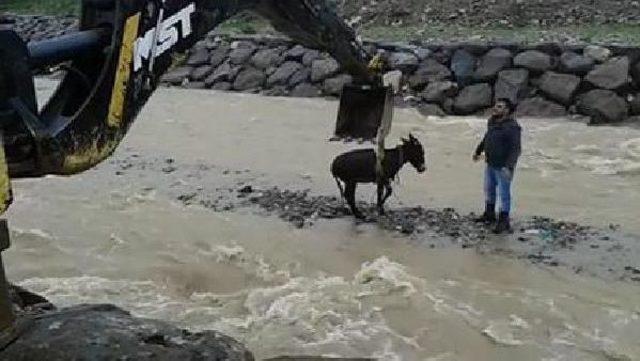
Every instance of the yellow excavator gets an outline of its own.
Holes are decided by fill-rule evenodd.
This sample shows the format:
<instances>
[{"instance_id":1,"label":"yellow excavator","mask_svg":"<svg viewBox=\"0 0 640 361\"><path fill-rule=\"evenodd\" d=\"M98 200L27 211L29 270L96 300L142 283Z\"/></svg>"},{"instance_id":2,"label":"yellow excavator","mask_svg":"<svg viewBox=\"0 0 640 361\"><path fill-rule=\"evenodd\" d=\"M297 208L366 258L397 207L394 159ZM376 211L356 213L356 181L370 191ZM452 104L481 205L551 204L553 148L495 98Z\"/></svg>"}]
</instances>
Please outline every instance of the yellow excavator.
<instances>
[{"instance_id":1,"label":"yellow excavator","mask_svg":"<svg viewBox=\"0 0 640 361\"><path fill-rule=\"evenodd\" d=\"M12 201L11 180L17 178L40 177L47 175L71 175L90 169L112 154L127 132L139 112L157 87L160 78L171 66L175 53L186 51L215 27L242 11L251 10L268 19L276 29L302 44L328 52L355 78L355 84L344 90L335 134L341 137L372 138L380 135L379 129L387 92L380 83L380 58L369 63L371 55L366 52L353 31L323 0L83 0L78 32L47 40L26 43L11 29L0 30L0 145L0 214L4 213ZM66 71L60 85L44 107L38 111L33 75L34 70L61 64ZM16 325L0 256L0 342L0 352L6 343L17 336ZM9 247L9 234L6 220L0 220L0 253Z\"/></svg>"}]
</instances>

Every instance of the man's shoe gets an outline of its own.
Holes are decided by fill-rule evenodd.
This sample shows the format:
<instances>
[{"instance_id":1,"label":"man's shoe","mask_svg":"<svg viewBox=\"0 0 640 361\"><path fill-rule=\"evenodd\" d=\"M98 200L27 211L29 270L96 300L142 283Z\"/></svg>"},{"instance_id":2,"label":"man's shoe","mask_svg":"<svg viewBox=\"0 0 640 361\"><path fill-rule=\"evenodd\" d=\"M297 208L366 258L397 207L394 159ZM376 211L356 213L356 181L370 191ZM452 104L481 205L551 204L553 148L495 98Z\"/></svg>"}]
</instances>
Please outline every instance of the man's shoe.
<instances>
[{"instance_id":1,"label":"man's shoe","mask_svg":"<svg viewBox=\"0 0 640 361\"><path fill-rule=\"evenodd\" d=\"M512 230L510 224L509 213L505 212L500 212L499 218L493 233L499 234L506 233L510 233Z\"/></svg>"},{"instance_id":2,"label":"man's shoe","mask_svg":"<svg viewBox=\"0 0 640 361\"><path fill-rule=\"evenodd\" d=\"M475 222L487 224L491 224L495 222L496 221L495 208L495 204L486 203L485 208L485 212L479 217L475 219Z\"/></svg>"}]
</instances>

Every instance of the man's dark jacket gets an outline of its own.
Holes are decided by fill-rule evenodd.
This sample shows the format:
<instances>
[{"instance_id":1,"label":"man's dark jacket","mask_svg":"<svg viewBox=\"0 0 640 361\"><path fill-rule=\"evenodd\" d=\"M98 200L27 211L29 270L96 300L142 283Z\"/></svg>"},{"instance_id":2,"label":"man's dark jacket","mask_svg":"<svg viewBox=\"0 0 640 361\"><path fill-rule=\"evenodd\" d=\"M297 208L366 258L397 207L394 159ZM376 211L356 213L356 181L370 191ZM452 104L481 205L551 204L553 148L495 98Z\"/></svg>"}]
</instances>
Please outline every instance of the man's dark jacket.
<instances>
[{"instance_id":1,"label":"man's dark jacket","mask_svg":"<svg viewBox=\"0 0 640 361\"><path fill-rule=\"evenodd\" d=\"M515 120L510 118L500 122L491 119L488 124L488 129L482 141L476 149L476 155L480 155L484 151L487 164L492 167L499 168L507 168L513 171L515 169L517 161L521 153L521 128Z\"/></svg>"}]
</instances>

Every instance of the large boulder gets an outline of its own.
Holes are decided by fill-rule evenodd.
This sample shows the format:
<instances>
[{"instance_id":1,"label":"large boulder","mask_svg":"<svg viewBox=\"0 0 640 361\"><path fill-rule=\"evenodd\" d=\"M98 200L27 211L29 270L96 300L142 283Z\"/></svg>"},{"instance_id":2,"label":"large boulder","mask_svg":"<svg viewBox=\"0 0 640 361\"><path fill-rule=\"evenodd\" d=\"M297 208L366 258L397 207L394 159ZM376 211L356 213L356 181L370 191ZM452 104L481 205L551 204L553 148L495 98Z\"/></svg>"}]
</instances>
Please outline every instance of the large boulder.
<instances>
[{"instance_id":1,"label":"large boulder","mask_svg":"<svg viewBox=\"0 0 640 361\"><path fill-rule=\"evenodd\" d=\"M591 117L591 123L595 124L619 122L625 119L628 115L628 105L626 100L617 95L615 92L609 90L595 89L580 96L577 105L578 112Z\"/></svg>"},{"instance_id":2,"label":"large boulder","mask_svg":"<svg viewBox=\"0 0 640 361\"><path fill-rule=\"evenodd\" d=\"M330 95L334 95L339 96L341 93L344 86L348 84L351 84L353 79L351 75L341 74L335 77L324 80L323 90L325 94Z\"/></svg>"},{"instance_id":3,"label":"large boulder","mask_svg":"<svg viewBox=\"0 0 640 361\"><path fill-rule=\"evenodd\" d=\"M274 73L270 75L267 81L267 86L280 85L286 85L293 74L294 74L303 68L301 64L297 62L291 61L287 61L280 66Z\"/></svg>"},{"instance_id":4,"label":"large boulder","mask_svg":"<svg viewBox=\"0 0 640 361\"><path fill-rule=\"evenodd\" d=\"M278 69L278 67L270 67L264 70L267 77L268 77L274 74Z\"/></svg>"},{"instance_id":5,"label":"large boulder","mask_svg":"<svg viewBox=\"0 0 640 361\"><path fill-rule=\"evenodd\" d=\"M561 105L543 98L541 97L536 97L534 98L528 98L521 101L517 106L517 110L516 112L517 116L544 117L561 117L566 115L567 111L565 107Z\"/></svg>"},{"instance_id":6,"label":"large boulder","mask_svg":"<svg viewBox=\"0 0 640 361\"><path fill-rule=\"evenodd\" d=\"M426 102L431 103L436 103L440 104L447 98L453 97L457 94L458 90L458 86L455 82L447 81L436 81L428 84L424 91L419 94Z\"/></svg>"},{"instance_id":7,"label":"large boulder","mask_svg":"<svg viewBox=\"0 0 640 361\"><path fill-rule=\"evenodd\" d=\"M236 40L231 43L230 46L231 49L246 48L250 48L257 49L256 45L253 41L247 40Z\"/></svg>"},{"instance_id":8,"label":"large boulder","mask_svg":"<svg viewBox=\"0 0 640 361\"><path fill-rule=\"evenodd\" d=\"M161 77L161 82L168 83L175 85L182 84L191 74L194 68L187 66L182 66L173 69L166 73Z\"/></svg>"},{"instance_id":9,"label":"large boulder","mask_svg":"<svg viewBox=\"0 0 640 361\"><path fill-rule=\"evenodd\" d=\"M334 75L339 71L340 67L337 61L332 58L325 59L313 60L311 68L311 81L315 82L323 80Z\"/></svg>"},{"instance_id":10,"label":"large boulder","mask_svg":"<svg viewBox=\"0 0 640 361\"><path fill-rule=\"evenodd\" d=\"M239 67L234 67L230 65L227 61L221 65L210 75L205 79L205 85L210 86L217 82L222 81L232 82L235 78L239 70Z\"/></svg>"},{"instance_id":11,"label":"large boulder","mask_svg":"<svg viewBox=\"0 0 640 361\"><path fill-rule=\"evenodd\" d=\"M449 68L433 59L427 59L421 64L414 74L410 76L408 81L411 87L416 88L420 88L430 82L443 80L451 78L451 72Z\"/></svg>"},{"instance_id":12,"label":"large boulder","mask_svg":"<svg viewBox=\"0 0 640 361\"><path fill-rule=\"evenodd\" d=\"M318 50L312 49L308 49L305 53L302 58L302 64L305 66L310 67L315 60L320 59L321 59L321 54Z\"/></svg>"},{"instance_id":13,"label":"large boulder","mask_svg":"<svg viewBox=\"0 0 640 361\"><path fill-rule=\"evenodd\" d=\"M610 58L612 54L611 50L600 46L590 45L583 48L583 54L588 57L599 63L604 63Z\"/></svg>"},{"instance_id":14,"label":"large boulder","mask_svg":"<svg viewBox=\"0 0 640 361\"><path fill-rule=\"evenodd\" d=\"M183 85L184 88L191 89L202 89L206 88L206 84L202 81L192 81Z\"/></svg>"},{"instance_id":15,"label":"large boulder","mask_svg":"<svg viewBox=\"0 0 640 361\"><path fill-rule=\"evenodd\" d=\"M431 104L427 103L428 104L423 104L419 105L417 109L420 114L424 116L433 116L442 117L446 116L446 114L439 105L435 104Z\"/></svg>"},{"instance_id":16,"label":"large boulder","mask_svg":"<svg viewBox=\"0 0 640 361\"><path fill-rule=\"evenodd\" d=\"M593 59L576 53L575 52L567 51L562 54L560 58L560 68L563 72L582 75L587 73L594 68L595 63Z\"/></svg>"},{"instance_id":17,"label":"large boulder","mask_svg":"<svg viewBox=\"0 0 640 361\"><path fill-rule=\"evenodd\" d=\"M229 82L223 81L213 84L211 87L212 90L227 91L231 90L233 86L233 84Z\"/></svg>"},{"instance_id":18,"label":"large boulder","mask_svg":"<svg viewBox=\"0 0 640 361\"><path fill-rule=\"evenodd\" d=\"M290 96L295 97L317 97L321 95L321 92L319 88L311 84L307 83L301 83L294 87L290 92Z\"/></svg>"},{"instance_id":19,"label":"large boulder","mask_svg":"<svg viewBox=\"0 0 640 361\"><path fill-rule=\"evenodd\" d=\"M475 70L477 58L465 50L459 48L454 54L451 60L451 69L454 74L456 80L460 86L466 86L472 82L473 76Z\"/></svg>"},{"instance_id":20,"label":"large boulder","mask_svg":"<svg viewBox=\"0 0 640 361\"><path fill-rule=\"evenodd\" d=\"M640 86L640 61L637 61L631 68L631 75L634 82L636 86Z\"/></svg>"},{"instance_id":21,"label":"large boulder","mask_svg":"<svg viewBox=\"0 0 640 361\"><path fill-rule=\"evenodd\" d=\"M456 113L465 115L470 114L488 107L492 105L492 90L490 85L486 83L482 83L469 86L462 89L455 99L453 107Z\"/></svg>"},{"instance_id":22,"label":"large boulder","mask_svg":"<svg viewBox=\"0 0 640 361\"><path fill-rule=\"evenodd\" d=\"M266 69L272 67L277 67L283 62L284 58L282 55L282 49L278 48L269 48L257 51L251 58L251 62L253 66L259 69Z\"/></svg>"},{"instance_id":23,"label":"large boulder","mask_svg":"<svg viewBox=\"0 0 640 361\"><path fill-rule=\"evenodd\" d=\"M513 69L509 70L504 70L499 73L495 88L495 99L506 98L513 102L514 104L526 96L529 77L529 72L525 69Z\"/></svg>"},{"instance_id":24,"label":"large boulder","mask_svg":"<svg viewBox=\"0 0 640 361\"><path fill-rule=\"evenodd\" d=\"M539 87L540 89L546 96L567 106L572 103L573 97L579 86L581 79L577 76L569 74L563 74L552 72L547 72L541 77Z\"/></svg>"},{"instance_id":25,"label":"large boulder","mask_svg":"<svg viewBox=\"0 0 640 361\"><path fill-rule=\"evenodd\" d=\"M204 79L211 74L214 70L211 66L207 64L208 65L203 65L198 67L192 71L190 77L191 79L196 81L200 81Z\"/></svg>"},{"instance_id":26,"label":"large boulder","mask_svg":"<svg viewBox=\"0 0 640 361\"><path fill-rule=\"evenodd\" d=\"M310 77L311 73L310 69L306 67L303 67L294 73L289 79L288 83L289 87L294 87L301 83L308 82L310 81Z\"/></svg>"},{"instance_id":27,"label":"large boulder","mask_svg":"<svg viewBox=\"0 0 640 361\"><path fill-rule=\"evenodd\" d=\"M221 38L207 38L206 41L207 42L206 47L211 51L221 47L226 47L224 48L230 49L230 44L225 40Z\"/></svg>"},{"instance_id":28,"label":"large boulder","mask_svg":"<svg viewBox=\"0 0 640 361\"><path fill-rule=\"evenodd\" d=\"M209 51L205 48L199 48L201 49L196 49L189 57L186 62L187 65L193 66L197 66L204 65L209 63Z\"/></svg>"},{"instance_id":29,"label":"large boulder","mask_svg":"<svg viewBox=\"0 0 640 361\"><path fill-rule=\"evenodd\" d=\"M246 68L237 75L233 84L233 87L235 90L242 91L250 90L260 88L264 85L266 78L264 71L254 68Z\"/></svg>"},{"instance_id":30,"label":"large boulder","mask_svg":"<svg viewBox=\"0 0 640 361\"><path fill-rule=\"evenodd\" d=\"M453 98L446 98L442 104L442 109L448 114L454 114L454 107L455 99Z\"/></svg>"},{"instance_id":31,"label":"large boulder","mask_svg":"<svg viewBox=\"0 0 640 361\"><path fill-rule=\"evenodd\" d=\"M418 47L416 47L416 48L412 50L413 54L417 57L419 61L423 61L429 57L432 53L432 51L426 48Z\"/></svg>"},{"instance_id":32,"label":"large boulder","mask_svg":"<svg viewBox=\"0 0 640 361\"><path fill-rule=\"evenodd\" d=\"M216 48L217 49L212 50L210 54L209 63L214 67L216 67L223 63L226 59L229 52L230 47L229 46L225 44L221 44L221 45Z\"/></svg>"},{"instance_id":33,"label":"large boulder","mask_svg":"<svg viewBox=\"0 0 640 361\"><path fill-rule=\"evenodd\" d=\"M501 70L505 69L511 66L513 54L510 51L502 48L495 48L486 53L481 59L478 66L473 75L474 80L481 82L493 81Z\"/></svg>"},{"instance_id":34,"label":"large boulder","mask_svg":"<svg viewBox=\"0 0 640 361\"><path fill-rule=\"evenodd\" d=\"M298 44L293 47L285 52L284 56L286 60L290 60L301 61L303 57L308 50L303 46Z\"/></svg>"},{"instance_id":35,"label":"large boulder","mask_svg":"<svg viewBox=\"0 0 640 361\"><path fill-rule=\"evenodd\" d=\"M243 345L231 338L214 331L193 332L182 330L163 322L136 318L113 305L82 305L43 314L29 319L29 325L14 342L10 343L2 352L2 359L16 361L39 360L57 361L70 360L182 360L209 360L254 361L253 356Z\"/></svg>"},{"instance_id":36,"label":"large boulder","mask_svg":"<svg viewBox=\"0 0 640 361\"><path fill-rule=\"evenodd\" d=\"M271 96L280 97L285 96L289 93L286 87L287 86L277 85L273 87L268 89L266 89L260 94L267 96Z\"/></svg>"},{"instance_id":37,"label":"large boulder","mask_svg":"<svg viewBox=\"0 0 640 361\"><path fill-rule=\"evenodd\" d=\"M245 47L238 47L232 50L228 55L228 59L231 64L237 65L241 65L247 62L255 52L256 50L255 46L249 46Z\"/></svg>"},{"instance_id":38,"label":"large boulder","mask_svg":"<svg viewBox=\"0 0 640 361\"><path fill-rule=\"evenodd\" d=\"M435 51L434 51L431 57L442 64L448 64L450 61L452 55L452 51L450 47L443 47Z\"/></svg>"},{"instance_id":39,"label":"large boulder","mask_svg":"<svg viewBox=\"0 0 640 361\"><path fill-rule=\"evenodd\" d=\"M395 52L390 54L388 58L390 67L393 69L401 70L404 73L409 73L416 69L419 61L417 56L412 53L406 52Z\"/></svg>"},{"instance_id":40,"label":"large boulder","mask_svg":"<svg viewBox=\"0 0 640 361\"><path fill-rule=\"evenodd\" d=\"M525 68L533 72L537 73L541 73L550 69L553 65L552 58L547 54L543 52L535 50L531 50L520 53L514 59L514 66Z\"/></svg>"},{"instance_id":41,"label":"large boulder","mask_svg":"<svg viewBox=\"0 0 640 361\"><path fill-rule=\"evenodd\" d=\"M599 88L611 90L619 89L629 84L630 80L629 71L629 59L626 57L619 57L611 59L605 63L597 66L595 69L588 73L585 79L588 82Z\"/></svg>"}]
</instances>

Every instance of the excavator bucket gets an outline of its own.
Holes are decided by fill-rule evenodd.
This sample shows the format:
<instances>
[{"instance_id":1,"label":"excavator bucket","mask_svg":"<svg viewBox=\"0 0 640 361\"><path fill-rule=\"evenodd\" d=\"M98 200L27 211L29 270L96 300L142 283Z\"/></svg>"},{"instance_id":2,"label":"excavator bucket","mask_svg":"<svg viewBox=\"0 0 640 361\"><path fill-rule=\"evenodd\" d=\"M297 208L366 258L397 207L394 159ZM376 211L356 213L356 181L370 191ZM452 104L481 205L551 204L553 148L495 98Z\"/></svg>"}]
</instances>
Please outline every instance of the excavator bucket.
<instances>
[{"instance_id":1,"label":"excavator bucket","mask_svg":"<svg viewBox=\"0 0 640 361\"><path fill-rule=\"evenodd\" d=\"M383 118L385 113L385 109L391 109L394 104L389 104L391 100L387 95L390 87L374 87L362 85L346 85L343 89L340 100L334 137L331 139L347 139L374 140L382 123Z\"/></svg>"}]
</instances>

